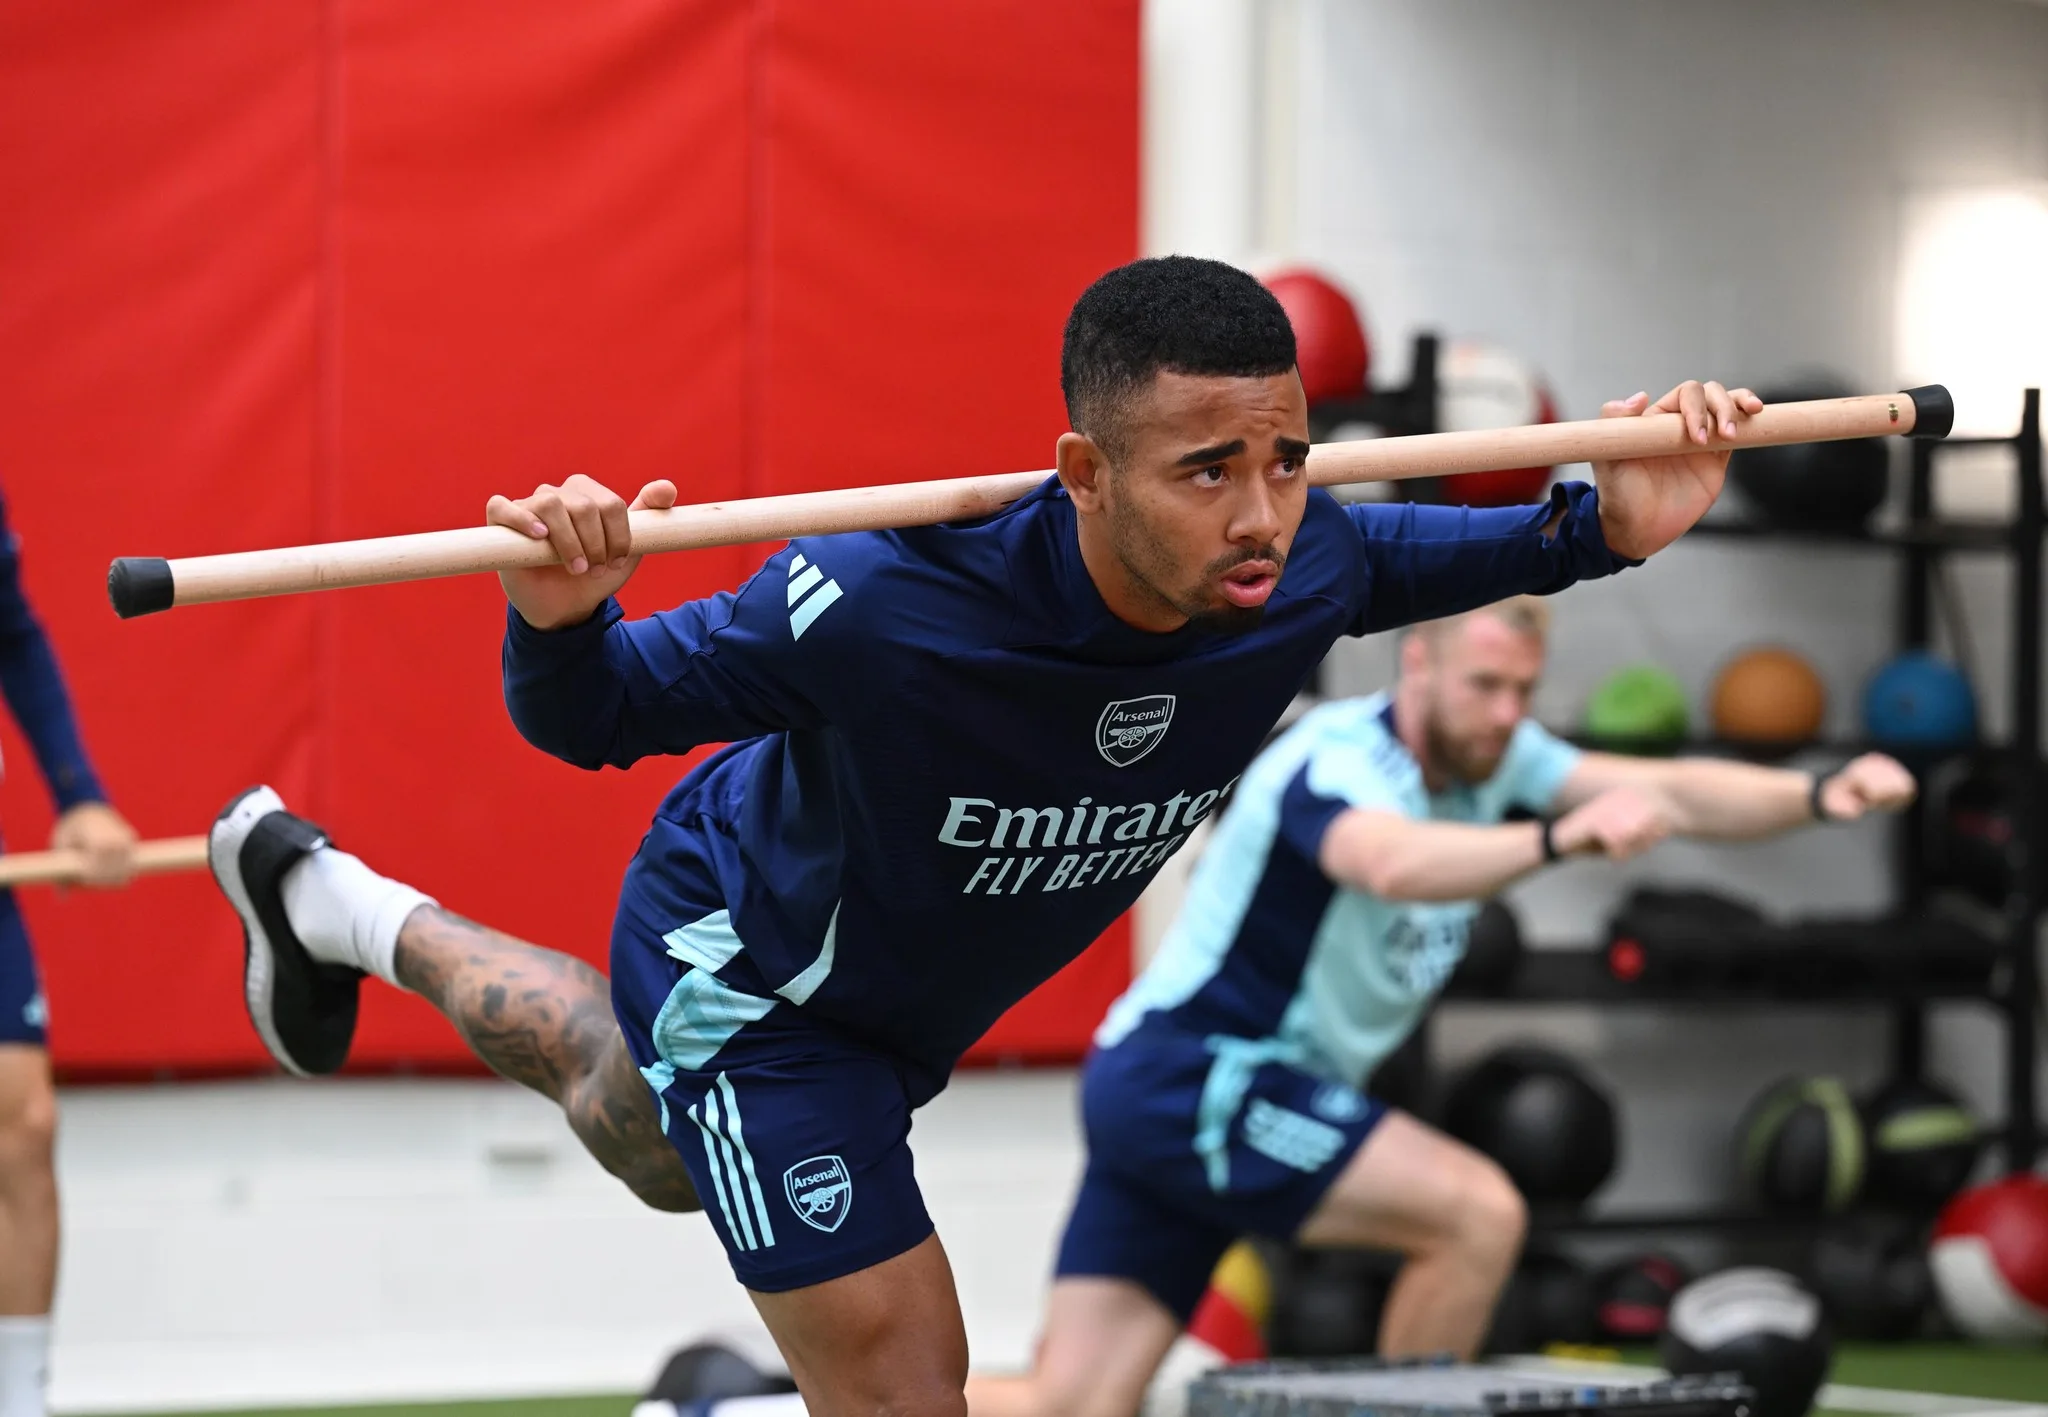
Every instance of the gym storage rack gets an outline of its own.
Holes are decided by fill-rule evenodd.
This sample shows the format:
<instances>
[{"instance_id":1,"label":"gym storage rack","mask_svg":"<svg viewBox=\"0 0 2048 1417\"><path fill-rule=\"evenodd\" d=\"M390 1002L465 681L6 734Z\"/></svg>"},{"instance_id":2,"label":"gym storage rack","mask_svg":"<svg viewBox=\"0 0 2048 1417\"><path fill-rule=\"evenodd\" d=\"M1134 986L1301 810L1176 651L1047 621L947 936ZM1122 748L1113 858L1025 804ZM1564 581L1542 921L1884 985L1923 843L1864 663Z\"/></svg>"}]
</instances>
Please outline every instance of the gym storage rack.
<instances>
[{"instance_id":1,"label":"gym storage rack","mask_svg":"<svg viewBox=\"0 0 2048 1417\"><path fill-rule=\"evenodd\" d=\"M2003 909L1990 921L1943 909L1928 878L1928 802L1924 794L1893 823L1891 847L1897 893L1895 907L1878 917L1810 919L1760 929L1757 947L1793 941L1834 953L1856 947L1875 959L1871 967L1845 971L1821 988L1664 988L1652 979L1624 982L1609 968L1609 945L1526 949L1514 974L1498 987L1479 988L1454 980L1439 1003L1632 1005L1743 1008L1885 1007L1890 1010L1890 1075L1916 1078L1924 1073L1927 1008L1934 1003L1975 1002L1986 1007L2004 1031L2003 1119L1982 1129L2009 1171L2028 1171L2044 1151L2034 1070L2042 995L2036 941L2048 898L2048 802L2043 802L2042 773L2023 770L2041 759L2044 495L2040 389L2027 389L2018 430L2013 436L1912 440L1903 519L1896 523L1842 531L1790 530L1752 519L1703 521L1689 535L1741 539L1775 538L1865 547L1899 556L1896 644L1900 650L1928 648L1932 637L1934 585L1939 558L1954 554L2002 555L2011 561L2010 740L1994 752L2015 776L2013 886ZM1415 338L1409 384L1311 409L1312 437L1350 419L1377 424L1389 435L1436 432L1438 340L1426 333ZM2017 485L2016 514L2004 523L1940 519L1933 512L1933 485L1939 459L1956 448L2008 449ZM1810 1227L1811 1219L1723 1209L1542 1217L1538 1229L1616 1232L1667 1230L1736 1231ZM1927 971L1913 962L1991 953L1990 970ZM1399 1053L1427 1074L1429 1019ZM1740 755L1753 749L1705 738L1693 749ZM1322 696L1320 672L1297 703L1304 708ZM1850 754L1871 744L1823 742L1815 747Z\"/></svg>"},{"instance_id":2,"label":"gym storage rack","mask_svg":"<svg viewBox=\"0 0 2048 1417\"><path fill-rule=\"evenodd\" d=\"M2009 1171L2029 1171L2044 1150L2035 1076L2042 999L2037 947L2041 917L2048 908L2048 804L2042 801L2041 773L2024 770L2041 759L2044 510L2040 389L2028 389L2016 435L1913 442L1903 522L1843 533L1789 530L1748 521L1703 521L1689 534L1747 539L1773 537L1865 546L1898 554L1897 642L1901 651L1929 647L1937 558L1956 553L2003 555L2011 560L2010 737L2004 745L1971 745L1955 752L1989 752L2013 774L2012 884L2003 911L1968 914L1945 909L1930 883L1927 856L1929 802L1923 794L1891 825L1897 899L1893 910L1869 919L1816 919L1765 928L1771 934L1821 948L1861 946L1876 959L1875 967L1850 972L1823 990L1665 989L1650 980L1625 983L1609 969L1608 946L1527 950L1514 974L1496 989L1451 985L1443 1002L1688 1005L1738 1008L1888 1007L1892 1076L1917 1077L1924 1073L1927 1008L1935 1002L1973 1001L1984 1005L2004 1030L2003 1120L1983 1128ZM1940 520L1933 513L1933 481L1939 459L1955 448L1998 447L2010 450L2018 486L2016 514L2003 524ZM1542 1228L1555 1231L1742 1230L1811 1224L1809 1220L1721 1210L1544 1217ZM1923 973L1908 962L1953 957L1959 950L1993 955L1987 981ZM1710 740L1695 746L1711 751L1731 750ZM1838 751L1867 745L1831 744Z\"/></svg>"}]
</instances>

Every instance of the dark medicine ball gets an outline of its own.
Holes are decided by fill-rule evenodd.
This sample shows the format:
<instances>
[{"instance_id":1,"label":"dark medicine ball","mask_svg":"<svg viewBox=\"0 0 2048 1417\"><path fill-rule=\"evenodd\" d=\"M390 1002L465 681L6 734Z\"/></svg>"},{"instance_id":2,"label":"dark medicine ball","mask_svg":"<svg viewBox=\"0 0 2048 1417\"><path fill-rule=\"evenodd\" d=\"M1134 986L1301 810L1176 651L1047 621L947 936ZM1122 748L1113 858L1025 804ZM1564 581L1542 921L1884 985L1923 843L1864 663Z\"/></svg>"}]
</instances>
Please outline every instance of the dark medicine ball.
<instances>
[{"instance_id":1,"label":"dark medicine ball","mask_svg":"<svg viewBox=\"0 0 2048 1417\"><path fill-rule=\"evenodd\" d=\"M1517 918L1509 907L1497 899L1486 901L1473 919L1464 952L1452 976L1451 987L1462 992L1492 994L1505 990L1513 983L1519 971L1524 951L1523 940Z\"/></svg>"},{"instance_id":2,"label":"dark medicine ball","mask_svg":"<svg viewBox=\"0 0 2048 1417\"><path fill-rule=\"evenodd\" d=\"M1596 1315L1601 1337L1618 1344L1653 1342L1661 1335L1666 1325L1670 1304L1690 1280L1686 1270L1675 1260L1663 1254L1651 1253L1629 1258L1601 1269L1594 1281Z\"/></svg>"},{"instance_id":3,"label":"dark medicine ball","mask_svg":"<svg viewBox=\"0 0 2048 1417\"><path fill-rule=\"evenodd\" d=\"M1268 1325L1268 1345L1274 1358L1325 1358L1365 1356L1377 1351L1380 1320L1400 1257L1352 1250L1292 1250L1281 1256L1276 1266L1272 1310Z\"/></svg>"},{"instance_id":4,"label":"dark medicine ball","mask_svg":"<svg viewBox=\"0 0 2048 1417\"><path fill-rule=\"evenodd\" d=\"M1896 1217L1864 1213L1830 1226L1815 1243L1810 1264L1810 1278L1834 1331L1845 1339L1882 1342L1897 1342L1917 1335L1934 1296L1933 1282L1920 1227Z\"/></svg>"},{"instance_id":5,"label":"dark medicine ball","mask_svg":"<svg viewBox=\"0 0 2048 1417\"><path fill-rule=\"evenodd\" d=\"M1982 1151L1978 1121L1954 1094L1934 1083L1905 1078L1885 1085L1864 1102L1862 1109L1866 1135L1867 1157L1866 1199L1914 1214L1932 1216L1968 1183Z\"/></svg>"},{"instance_id":6,"label":"dark medicine ball","mask_svg":"<svg viewBox=\"0 0 2048 1417\"><path fill-rule=\"evenodd\" d=\"M1677 1376L1735 1372L1758 1394L1752 1417L1801 1417L1810 1409L1832 1363L1833 1347L1821 1302L1787 1273L1763 1268L1738 1268L1721 1272L1687 1286L1674 1301L1659 1351L1664 1366Z\"/></svg>"},{"instance_id":7,"label":"dark medicine ball","mask_svg":"<svg viewBox=\"0 0 2048 1417\"><path fill-rule=\"evenodd\" d=\"M1861 1195L1866 1171L1862 1117L1844 1085L1836 1078L1818 1077L1783 1080L1766 1090L1747 1110L1738 1130L1739 1169L1748 1192L1771 1209L1806 1214L1834 1214L1846 1210Z\"/></svg>"},{"instance_id":8,"label":"dark medicine ball","mask_svg":"<svg viewBox=\"0 0 2048 1417\"><path fill-rule=\"evenodd\" d=\"M1927 864L1932 883L1964 892L1995 908L2003 908L2014 886L2021 845L2014 813L2019 774L2015 760L1980 754L1956 777L1929 795L1937 805L1928 814ZM2048 764L2036 764L2036 790L2048 804Z\"/></svg>"},{"instance_id":9,"label":"dark medicine ball","mask_svg":"<svg viewBox=\"0 0 2048 1417\"><path fill-rule=\"evenodd\" d=\"M681 1407L738 1398L793 1393L797 1387L788 1377L764 1373L745 1357L720 1343L695 1343L672 1353L644 1400L669 1402Z\"/></svg>"},{"instance_id":10,"label":"dark medicine ball","mask_svg":"<svg viewBox=\"0 0 2048 1417\"><path fill-rule=\"evenodd\" d=\"M1497 1302L1484 1351L1497 1354L1533 1354L1552 1344L1589 1344L1598 1337L1595 1295L1591 1279L1583 1267L1564 1255L1537 1251L1525 1254Z\"/></svg>"},{"instance_id":11,"label":"dark medicine ball","mask_svg":"<svg viewBox=\"0 0 2048 1417\"><path fill-rule=\"evenodd\" d=\"M1540 1047L1516 1046L1497 1051L1468 1070L1451 1086L1444 1110L1445 1130L1499 1163L1526 1199L1534 1205L1575 1204L1585 1201L1607 1180L1616 1164L1618 1145L1614 1102L1568 1059Z\"/></svg>"},{"instance_id":12,"label":"dark medicine ball","mask_svg":"<svg viewBox=\"0 0 2048 1417\"><path fill-rule=\"evenodd\" d=\"M1727 476L1768 522L1792 530L1851 532L1862 529L1887 496L1890 458L1883 438L1869 438L1740 449L1731 455ZM1760 393L1766 404L1843 397L1851 391L1832 380L1813 380Z\"/></svg>"},{"instance_id":13,"label":"dark medicine ball","mask_svg":"<svg viewBox=\"0 0 2048 1417\"><path fill-rule=\"evenodd\" d=\"M1376 1066L1363 1089L1370 1097L1386 1105L1426 1119L1431 1115L1432 1072L1426 1034L1414 1032Z\"/></svg>"}]
</instances>

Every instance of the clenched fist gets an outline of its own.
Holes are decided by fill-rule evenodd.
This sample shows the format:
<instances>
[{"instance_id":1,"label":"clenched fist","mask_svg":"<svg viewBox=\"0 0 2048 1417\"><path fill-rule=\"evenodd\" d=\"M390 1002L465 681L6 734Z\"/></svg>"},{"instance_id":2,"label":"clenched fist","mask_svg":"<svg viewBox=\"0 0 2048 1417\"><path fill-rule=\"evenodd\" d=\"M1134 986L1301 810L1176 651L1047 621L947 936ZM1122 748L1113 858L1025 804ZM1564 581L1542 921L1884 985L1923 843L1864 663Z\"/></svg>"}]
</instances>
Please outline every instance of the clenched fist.
<instances>
[{"instance_id":1,"label":"clenched fist","mask_svg":"<svg viewBox=\"0 0 2048 1417\"><path fill-rule=\"evenodd\" d=\"M1671 834L1673 823L1668 809L1656 799L1630 787L1615 787L1599 794L1556 820L1551 826L1551 841L1560 855L1597 854L1620 862L1658 845Z\"/></svg>"},{"instance_id":2,"label":"clenched fist","mask_svg":"<svg viewBox=\"0 0 2048 1417\"><path fill-rule=\"evenodd\" d=\"M136 832L119 812L103 802L83 802L65 811L56 821L50 844L53 850L78 851L85 861L80 881L90 887L114 887L123 885L133 876Z\"/></svg>"},{"instance_id":3,"label":"clenched fist","mask_svg":"<svg viewBox=\"0 0 2048 1417\"><path fill-rule=\"evenodd\" d=\"M1693 448L1685 452L1594 464L1602 531L1609 548L1627 557L1644 558L1662 549L1695 524L1720 496L1730 453L1707 448L1713 437L1733 438L1747 419L1763 409L1762 401L1747 388L1730 391L1717 382L1686 381L1652 403L1644 392L1603 405L1601 418L1637 417L1647 413L1678 413Z\"/></svg>"},{"instance_id":4,"label":"clenched fist","mask_svg":"<svg viewBox=\"0 0 2048 1417\"><path fill-rule=\"evenodd\" d=\"M665 509L674 505L678 493L672 481L658 480L645 485L630 506L616 492L579 473L559 486L544 484L522 500L493 495L486 507L486 521L550 543L561 564L499 573L507 598L527 623L540 631L564 628L585 621L629 580L640 560L633 552L628 511L646 508Z\"/></svg>"},{"instance_id":5,"label":"clenched fist","mask_svg":"<svg viewBox=\"0 0 2048 1417\"><path fill-rule=\"evenodd\" d=\"M1819 804L1826 819L1833 821L1853 821L1870 812L1889 812L1901 810L1913 800L1918 789L1912 773L1895 759L1880 753L1869 753L1858 757L1825 779L1820 788Z\"/></svg>"}]
</instances>

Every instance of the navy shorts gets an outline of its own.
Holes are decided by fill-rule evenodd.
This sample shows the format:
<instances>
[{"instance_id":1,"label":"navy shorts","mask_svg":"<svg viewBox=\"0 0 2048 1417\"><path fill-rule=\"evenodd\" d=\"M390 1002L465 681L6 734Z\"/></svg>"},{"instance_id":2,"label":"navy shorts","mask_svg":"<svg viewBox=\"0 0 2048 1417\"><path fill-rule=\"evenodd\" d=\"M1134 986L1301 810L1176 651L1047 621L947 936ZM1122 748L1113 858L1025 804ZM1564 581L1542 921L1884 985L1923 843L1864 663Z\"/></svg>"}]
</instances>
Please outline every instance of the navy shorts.
<instances>
[{"instance_id":1,"label":"navy shorts","mask_svg":"<svg viewBox=\"0 0 2048 1417\"><path fill-rule=\"evenodd\" d=\"M46 1046L47 1008L36 963L17 901L11 891L0 890L0 1044L28 1044L38 1047Z\"/></svg>"},{"instance_id":2,"label":"navy shorts","mask_svg":"<svg viewBox=\"0 0 2048 1417\"><path fill-rule=\"evenodd\" d=\"M737 848L715 829L682 840L672 824L660 824L663 904L653 907L628 874L612 936L612 1000L632 1055L661 1103L663 1130L684 1161L739 1280L752 1291L780 1292L844 1277L904 1253L934 1233L914 1173L908 1141L912 1109L923 1097L917 1077L890 1055L856 1040L761 987L744 957L716 879L717 854Z\"/></svg>"},{"instance_id":3,"label":"navy shorts","mask_svg":"<svg viewBox=\"0 0 2048 1417\"><path fill-rule=\"evenodd\" d=\"M1287 1240L1296 1234L1388 1108L1348 1086L1316 1077L1282 1061L1271 1043L1195 1035L1152 1019L1114 1046L1092 1053L1082 1072L1082 1108L1089 1160L1059 1251L1057 1275L1121 1278L1140 1284L1185 1323L1191 1317L1218 1259L1234 1241L1248 1234Z\"/></svg>"}]
</instances>

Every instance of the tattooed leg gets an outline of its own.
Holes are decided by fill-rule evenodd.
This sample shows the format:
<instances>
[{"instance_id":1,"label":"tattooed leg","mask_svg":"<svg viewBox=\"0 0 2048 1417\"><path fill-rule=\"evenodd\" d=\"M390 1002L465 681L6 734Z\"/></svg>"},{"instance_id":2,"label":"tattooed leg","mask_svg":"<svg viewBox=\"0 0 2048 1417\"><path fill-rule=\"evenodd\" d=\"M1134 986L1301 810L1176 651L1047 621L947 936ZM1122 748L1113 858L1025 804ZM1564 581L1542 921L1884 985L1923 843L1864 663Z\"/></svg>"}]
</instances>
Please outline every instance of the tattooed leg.
<instances>
[{"instance_id":1,"label":"tattooed leg","mask_svg":"<svg viewBox=\"0 0 2048 1417\"><path fill-rule=\"evenodd\" d=\"M582 960L521 941L434 906L420 906L407 917L398 937L395 965L399 983L427 999L452 1022L476 1055L500 1074L556 1101L585 1149L650 1207L667 1211L693 1211L702 1208L689 1175L660 1129L658 1103L630 1056L611 1008L606 978Z\"/></svg>"}]
</instances>

